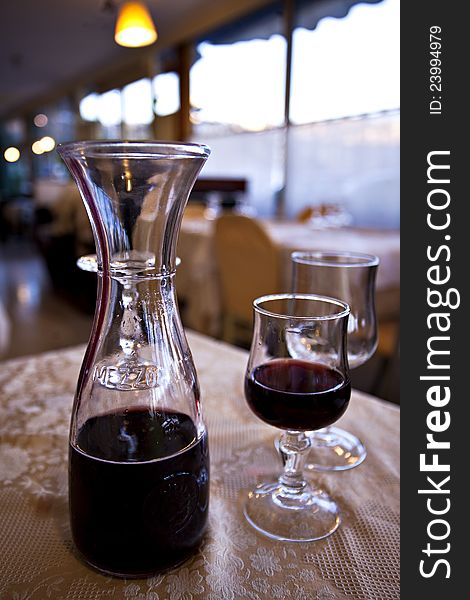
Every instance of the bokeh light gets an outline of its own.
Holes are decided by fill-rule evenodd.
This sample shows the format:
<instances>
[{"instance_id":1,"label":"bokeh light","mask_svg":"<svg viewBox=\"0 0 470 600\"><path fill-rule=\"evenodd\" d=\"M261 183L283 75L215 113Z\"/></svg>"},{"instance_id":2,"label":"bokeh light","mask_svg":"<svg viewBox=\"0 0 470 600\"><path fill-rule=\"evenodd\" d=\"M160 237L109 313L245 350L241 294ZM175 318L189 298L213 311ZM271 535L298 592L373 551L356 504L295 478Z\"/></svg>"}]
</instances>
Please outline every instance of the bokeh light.
<instances>
[{"instance_id":1,"label":"bokeh light","mask_svg":"<svg viewBox=\"0 0 470 600\"><path fill-rule=\"evenodd\" d=\"M44 152L48 152L53 150L56 144L55 140L52 137L48 136L44 136L40 141L41 146Z\"/></svg>"},{"instance_id":2,"label":"bokeh light","mask_svg":"<svg viewBox=\"0 0 470 600\"><path fill-rule=\"evenodd\" d=\"M40 155L44 153L44 150L42 146L41 141L37 140L39 141L35 141L32 145L32 150L34 154Z\"/></svg>"},{"instance_id":3,"label":"bokeh light","mask_svg":"<svg viewBox=\"0 0 470 600\"><path fill-rule=\"evenodd\" d=\"M48 117L44 114L40 113L35 116L33 120L34 124L38 127L42 127L46 126L48 122Z\"/></svg>"},{"instance_id":4,"label":"bokeh light","mask_svg":"<svg viewBox=\"0 0 470 600\"><path fill-rule=\"evenodd\" d=\"M4 152L4 157L6 161L12 163L17 161L20 157L20 151L15 147L8 147Z\"/></svg>"}]
</instances>

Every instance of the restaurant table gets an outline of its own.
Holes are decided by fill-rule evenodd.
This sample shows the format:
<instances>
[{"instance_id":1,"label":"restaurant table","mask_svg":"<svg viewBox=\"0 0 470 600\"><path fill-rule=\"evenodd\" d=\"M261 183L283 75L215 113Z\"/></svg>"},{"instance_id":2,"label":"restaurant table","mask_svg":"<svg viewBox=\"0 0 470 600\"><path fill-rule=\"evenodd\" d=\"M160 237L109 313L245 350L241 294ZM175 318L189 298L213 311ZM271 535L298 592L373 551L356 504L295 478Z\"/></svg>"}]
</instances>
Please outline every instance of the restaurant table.
<instances>
[{"instance_id":1,"label":"restaurant table","mask_svg":"<svg viewBox=\"0 0 470 600\"><path fill-rule=\"evenodd\" d=\"M247 356L246 352L191 332L188 336L199 375L206 423L208 427L211 457L211 490L209 527L205 540L197 554L176 569L147 579L127 580L102 575L83 564L74 553L69 529L67 501L67 470L68 426L74 390L84 350L82 346L0 363L0 599L43 600L48 598L64 600L119 599L156 600L340 600L357 599L392 600L399 597L399 408L354 390L349 407L340 422L363 439L368 449L367 460L359 467L350 471L325 474L309 473L309 478L336 498L342 513L341 528L323 541L307 543L289 543L273 541L259 534L247 524L240 510L246 491L259 482L279 475L280 463L272 444L279 431L256 419L245 404L242 389Z\"/></svg>"},{"instance_id":2,"label":"restaurant table","mask_svg":"<svg viewBox=\"0 0 470 600\"><path fill-rule=\"evenodd\" d=\"M352 251L377 255L380 260L376 284L377 310L380 319L397 319L399 315L400 289L400 237L398 231L369 229L349 227L333 229L329 228L314 228L307 224L292 221L260 219L281 254L281 280L285 291L290 289L292 272L291 253L296 250L310 251L314 250L327 251ZM202 218L184 218L178 244L178 255L182 261L176 276L176 284L179 298L184 301L184 313L186 325L196 330L215 336L220 333L221 304L214 244L214 221Z\"/></svg>"},{"instance_id":3,"label":"restaurant table","mask_svg":"<svg viewBox=\"0 0 470 600\"><path fill-rule=\"evenodd\" d=\"M399 232L392 230L382 230L346 227L333 229L323 228L313 228L306 224L289 221L264 221L264 224L273 240L281 249L284 254L284 281L289 283L292 275L290 260L292 252L296 250L351 251L377 255L380 259L380 267L378 271L376 285L377 289L387 289L399 286L399 267L400 253Z\"/></svg>"}]
</instances>

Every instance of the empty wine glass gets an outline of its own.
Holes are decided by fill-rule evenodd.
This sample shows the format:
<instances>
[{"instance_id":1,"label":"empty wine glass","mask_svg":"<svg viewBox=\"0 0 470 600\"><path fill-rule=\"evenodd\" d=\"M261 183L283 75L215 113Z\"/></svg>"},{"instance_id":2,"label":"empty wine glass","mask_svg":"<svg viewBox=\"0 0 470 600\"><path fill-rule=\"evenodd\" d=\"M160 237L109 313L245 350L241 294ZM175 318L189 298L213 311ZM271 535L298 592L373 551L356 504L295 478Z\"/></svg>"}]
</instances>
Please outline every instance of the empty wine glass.
<instances>
[{"instance_id":1,"label":"empty wine glass","mask_svg":"<svg viewBox=\"0 0 470 600\"><path fill-rule=\"evenodd\" d=\"M245 396L250 409L264 422L284 430L278 446L284 465L284 471L277 481L258 485L248 496L243 512L251 525L270 538L287 541L311 541L323 538L335 531L339 524L339 512L336 503L322 489L313 489L303 476L304 464L312 443L307 432L327 426L336 421L346 410L350 397L350 385L346 346L349 306L342 301L318 295L280 294L258 298L254 303L254 332L245 380ZM314 349L300 359L292 350L306 333L314 342Z\"/></svg>"},{"instance_id":2,"label":"empty wine glass","mask_svg":"<svg viewBox=\"0 0 470 600\"><path fill-rule=\"evenodd\" d=\"M350 305L351 310L348 325L347 348L349 367L353 369L365 363L375 352L377 345L377 322L375 310L375 281L379 260L376 256L352 252L294 252L292 256L293 266L293 291L297 293L309 293L324 294L339 298ZM336 426L331 426L311 433L312 449L307 468L327 471L352 469L362 463L367 454L365 446L355 435ZM311 353L315 339L308 333L301 339L296 339L291 351L292 356L302 359Z\"/></svg>"}]
</instances>

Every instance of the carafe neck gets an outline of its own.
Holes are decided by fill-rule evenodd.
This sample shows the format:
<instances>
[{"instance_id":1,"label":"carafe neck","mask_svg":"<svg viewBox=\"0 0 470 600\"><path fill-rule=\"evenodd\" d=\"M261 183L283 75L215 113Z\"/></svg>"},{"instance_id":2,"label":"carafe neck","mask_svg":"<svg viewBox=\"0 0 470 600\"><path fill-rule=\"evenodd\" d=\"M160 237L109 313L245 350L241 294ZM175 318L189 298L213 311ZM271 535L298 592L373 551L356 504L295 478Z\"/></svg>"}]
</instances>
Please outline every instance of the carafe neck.
<instances>
[{"instance_id":1,"label":"carafe neck","mask_svg":"<svg viewBox=\"0 0 470 600\"><path fill-rule=\"evenodd\" d=\"M80 142L59 148L60 153L77 183L88 212L96 244L98 269L103 275L118 278L151 279L164 278L174 273L176 264L176 245L184 209L193 185L209 153L207 148L197 145L136 142Z\"/></svg>"}]
</instances>

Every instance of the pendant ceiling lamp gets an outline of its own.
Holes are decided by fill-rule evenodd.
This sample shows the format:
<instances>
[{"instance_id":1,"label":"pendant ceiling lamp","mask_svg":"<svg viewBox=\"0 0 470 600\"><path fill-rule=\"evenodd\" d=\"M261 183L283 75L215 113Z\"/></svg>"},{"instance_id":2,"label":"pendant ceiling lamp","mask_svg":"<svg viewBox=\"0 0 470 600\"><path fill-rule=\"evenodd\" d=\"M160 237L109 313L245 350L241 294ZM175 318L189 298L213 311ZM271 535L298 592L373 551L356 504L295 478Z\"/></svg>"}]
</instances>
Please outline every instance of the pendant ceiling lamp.
<instances>
[{"instance_id":1,"label":"pendant ceiling lamp","mask_svg":"<svg viewBox=\"0 0 470 600\"><path fill-rule=\"evenodd\" d=\"M149 45L155 42L157 38L157 32L148 8L141 2L132 2L123 3L119 10L115 31L115 39L116 43L122 46L135 48Z\"/></svg>"}]
</instances>

